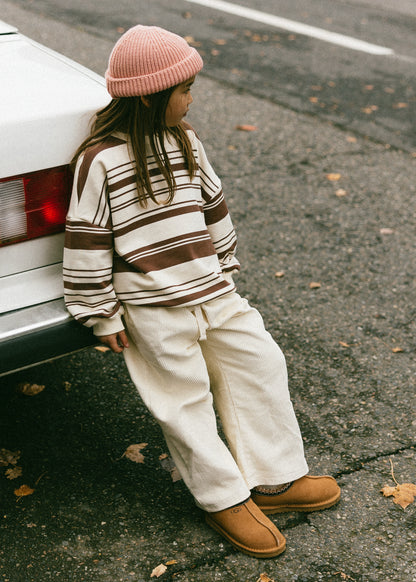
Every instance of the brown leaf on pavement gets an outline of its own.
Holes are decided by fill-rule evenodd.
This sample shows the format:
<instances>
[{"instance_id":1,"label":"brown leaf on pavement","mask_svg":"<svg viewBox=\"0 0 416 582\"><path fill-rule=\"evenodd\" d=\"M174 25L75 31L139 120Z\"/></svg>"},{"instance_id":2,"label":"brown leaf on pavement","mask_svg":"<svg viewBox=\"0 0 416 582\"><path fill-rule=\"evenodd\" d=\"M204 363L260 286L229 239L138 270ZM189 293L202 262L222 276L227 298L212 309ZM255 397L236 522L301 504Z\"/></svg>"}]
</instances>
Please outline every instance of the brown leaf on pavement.
<instances>
[{"instance_id":1,"label":"brown leaf on pavement","mask_svg":"<svg viewBox=\"0 0 416 582\"><path fill-rule=\"evenodd\" d=\"M34 493L35 489L33 489L26 485L22 485L22 486L15 490L14 489L14 493L17 497L21 497L30 495Z\"/></svg>"},{"instance_id":2,"label":"brown leaf on pavement","mask_svg":"<svg viewBox=\"0 0 416 582\"><path fill-rule=\"evenodd\" d=\"M243 124L241 125L237 125L235 128L236 130L249 132L254 131L255 131L259 128L253 125Z\"/></svg>"},{"instance_id":3,"label":"brown leaf on pavement","mask_svg":"<svg viewBox=\"0 0 416 582\"><path fill-rule=\"evenodd\" d=\"M138 444L130 445L126 450L122 456L127 458L132 461L138 463L144 463L144 456L140 451L145 448L148 444L149 443L142 443Z\"/></svg>"},{"instance_id":4,"label":"brown leaf on pavement","mask_svg":"<svg viewBox=\"0 0 416 582\"><path fill-rule=\"evenodd\" d=\"M361 111L366 114L371 114L378 110L378 106L376 105L371 105L364 108L361 108Z\"/></svg>"},{"instance_id":5,"label":"brown leaf on pavement","mask_svg":"<svg viewBox=\"0 0 416 582\"><path fill-rule=\"evenodd\" d=\"M337 173L328 173L327 175L326 173L326 178L330 181L339 181L341 178L341 174Z\"/></svg>"},{"instance_id":6,"label":"brown leaf on pavement","mask_svg":"<svg viewBox=\"0 0 416 582\"><path fill-rule=\"evenodd\" d=\"M411 483L406 483L402 484L399 484L395 487L391 487L387 486L381 489L381 491L385 497L393 496L393 502L397 504L404 509L409 505L414 502L415 497L416 493L416 485Z\"/></svg>"},{"instance_id":7,"label":"brown leaf on pavement","mask_svg":"<svg viewBox=\"0 0 416 582\"><path fill-rule=\"evenodd\" d=\"M393 496L393 502L398 505L404 509L414 502L416 494L416 485L412 483L406 483L400 484L395 480L393 464L390 458L391 472L392 478L396 484L395 488L391 486L386 486L381 489L381 493L386 497Z\"/></svg>"},{"instance_id":8,"label":"brown leaf on pavement","mask_svg":"<svg viewBox=\"0 0 416 582\"><path fill-rule=\"evenodd\" d=\"M182 478L172 458L170 457L165 453L159 456L160 463L163 469L168 472L170 473L172 481L175 482L180 481Z\"/></svg>"},{"instance_id":9,"label":"brown leaf on pavement","mask_svg":"<svg viewBox=\"0 0 416 582\"><path fill-rule=\"evenodd\" d=\"M0 450L0 466L16 465L21 455L21 451L16 451L14 452L3 448L1 449Z\"/></svg>"},{"instance_id":10,"label":"brown leaf on pavement","mask_svg":"<svg viewBox=\"0 0 416 582\"><path fill-rule=\"evenodd\" d=\"M34 396L38 394L44 390L45 389L45 385L32 384L27 382L22 382L24 383L20 383L17 387L17 392L18 392L26 396Z\"/></svg>"},{"instance_id":11,"label":"brown leaf on pavement","mask_svg":"<svg viewBox=\"0 0 416 582\"><path fill-rule=\"evenodd\" d=\"M167 567L163 564L161 564L154 568L151 574L151 577L159 577L165 573L167 569Z\"/></svg>"},{"instance_id":12,"label":"brown leaf on pavement","mask_svg":"<svg viewBox=\"0 0 416 582\"><path fill-rule=\"evenodd\" d=\"M111 350L110 349L110 348L105 346L97 345L99 346L95 346L95 350L100 351L98 352L103 352L103 353Z\"/></svg>"},{"instance_id":13,"label":"brown leaf on pavement","mask_svg":"<svg viewBox=\"0 0 416 582\"><path fill-rule=\"evenodd\" d=\"M351 347L351 344L345 343L347 342L339 341L339 345L341 345L343 347L347 348Z\"/></svg>"},{"instance_id":14,"label":"brown leaf on pavement","mask_svg":"<svg viewBox=\"0 0 416 582\"><path fill-rule=\"evenodd\" d=\"M199 47L203 44L200 42L195 40L195 38L191 36L186 36L185 39L188 43L189 44L194 47Z\"/></svg>"},{"instance_id":15,"label":"brown leaf on pavement","mask_svg":"<svg viewBox=\"0 0 416 582\"><path fill-rule=\"evenodd\" d=\"M344 189L341 188L337 189L335 193L337 197L343 197L347 195L347 191Z\"/></svg>"},{"instance_id":16,"label":"brown leaf on pavement","mask_svg":"<svg viewBox=\"0 0 416 582\"><path fill-rule=\"evenodd\" d=\"M18 466L15 466L15 467L7 469L5 473L7 479L12 480L22 476L22 468Z\"/></svg>"}]
</instances>

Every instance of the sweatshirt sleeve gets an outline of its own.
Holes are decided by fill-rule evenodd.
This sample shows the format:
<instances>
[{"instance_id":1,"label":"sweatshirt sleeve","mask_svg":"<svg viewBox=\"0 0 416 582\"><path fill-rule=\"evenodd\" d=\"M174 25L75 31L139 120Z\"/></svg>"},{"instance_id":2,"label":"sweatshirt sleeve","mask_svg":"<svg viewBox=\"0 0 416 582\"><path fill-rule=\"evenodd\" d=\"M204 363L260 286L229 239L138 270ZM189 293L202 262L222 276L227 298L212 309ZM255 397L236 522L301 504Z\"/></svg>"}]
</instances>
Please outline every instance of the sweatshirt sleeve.
<instances>
[{"instance_id":1,"label":"sweatshirt sleeve","mask_svg":"<svg viewBox=\"0 0 416 582\"><path fill-rule=\"evenodd\" d=\"M203 209L207 228L218 256L222 271L225 272L232 272L240 269L240 265L236 257L237 238L222 190L221 179L217 176L209 162L204 149L200 141L197 138L198 160L203 201Z\"/></svg>"},{"instance_id":2,"label":"sweatshirt sleeve","mask_svg":"<svg viewBox=\"0 0 416 582\"><path fill-rule=\"evenodd\" d=\"M112 282L113 254L113 237L110 212L108 203L106 169L95 153L88 150L78 161L75 172L73 190L66 225L63 267L65 299L66 307L76 320L93 329L95 336L107 335L121 331L124 327L122 320L122 307L115 293Z\"/></svg>"}]
</instances>

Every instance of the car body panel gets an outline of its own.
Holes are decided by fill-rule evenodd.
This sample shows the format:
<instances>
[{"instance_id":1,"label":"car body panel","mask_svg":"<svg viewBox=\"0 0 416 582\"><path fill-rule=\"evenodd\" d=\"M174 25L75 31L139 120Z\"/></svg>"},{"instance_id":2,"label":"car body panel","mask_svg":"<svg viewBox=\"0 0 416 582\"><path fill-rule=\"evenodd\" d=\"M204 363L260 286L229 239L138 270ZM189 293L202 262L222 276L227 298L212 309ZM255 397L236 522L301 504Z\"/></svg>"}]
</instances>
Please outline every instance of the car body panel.
<instances>
[{"instance_id":1,"label":"car body panel","mask_svg":"<svg viewBox=\"0 0 416 582\"><path fill-rule=\"evenodd\" d=\"M0 252L0 313L5 313L59 298L63 296L62 262L62 252L64 237L63 233L57 234L7 246L0 249L4 254L4 261ZM45 257L48 257L49 264L45 265ZM0 331L3 324L0 319Z\"/></svg>"},{"instance_id":2,"label":"car body panel","mask_svg":"<svg viewBox=\"0 0 416 582\"><path fill-rule=\"evenodd\" d=\"M19 32L18 31L18 29L11 25L5 22L0 20L0 35L15 33Z\"/></svg>"},{"instance_id":3,"label":"car body panel","mask_svg":"<svg viewBox=\"0 0 416 582\"><path fill-rule=\"evenodd\" d=\"M91 118L97 110L106 106L111 99L106 90L104 79L92 71L20 34L15 27L0 21L0 73L3 87L0 114L0 180L69 164L76 149L87 134ZM91 331L73 321L67 312L63 303L62 259L64 235L59 233L0 247L0 375L59 356L95 342Z\"/></svg>"},{"instance_id":4,"label":"car body panel","mask_svg":"<svg viewBox=\"0 0 416 582\"><path fill-rule=\"evenodd\" d=\"M18 34L0 35L0 67L3 87L8 87L2 94L2 106L0 110L0 126L2 134L0 145L0 178L27 173L68 163L80 142L80 136L84 136L92 115L100 106L104 107L110 98L106 91L102 77L64 57Z\"/></svg>"}]
</instances>

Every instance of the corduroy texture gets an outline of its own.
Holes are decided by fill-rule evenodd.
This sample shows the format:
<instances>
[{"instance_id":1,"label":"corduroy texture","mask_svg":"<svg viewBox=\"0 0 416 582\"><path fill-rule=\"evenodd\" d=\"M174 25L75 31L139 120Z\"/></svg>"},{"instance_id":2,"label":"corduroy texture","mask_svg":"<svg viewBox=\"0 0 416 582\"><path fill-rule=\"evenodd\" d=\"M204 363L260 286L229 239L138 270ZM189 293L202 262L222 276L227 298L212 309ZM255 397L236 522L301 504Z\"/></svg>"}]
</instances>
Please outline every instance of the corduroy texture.
<instances>
[{"instance_id":1,"label":"corduroy texture","mask_svg":"<svg viewBox=\"0 0 416 582\"><path fill-rule=\"evenodd\" d=\"M158 27L137 25L126 32L118 41L114 47L110 56L108 68L105 74L108 91L112 97L144 96L159 92L182 83L197 74L203 68L203 62L198 52L181 37L164 29Z\"/></svg>"}]
</instances>

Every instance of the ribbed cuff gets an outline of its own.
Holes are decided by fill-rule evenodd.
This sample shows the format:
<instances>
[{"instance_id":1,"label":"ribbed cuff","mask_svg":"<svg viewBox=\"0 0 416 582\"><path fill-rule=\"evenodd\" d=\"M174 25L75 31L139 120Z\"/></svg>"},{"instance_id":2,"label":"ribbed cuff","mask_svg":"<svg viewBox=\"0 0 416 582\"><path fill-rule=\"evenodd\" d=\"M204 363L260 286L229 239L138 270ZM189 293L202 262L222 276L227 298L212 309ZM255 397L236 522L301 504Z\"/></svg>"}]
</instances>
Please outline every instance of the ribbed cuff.
<instances>
[{"instance_id":1,"label":"ribbed cuff","mask_svg":"<svg viewBox=\"0 0 416 582\"><path fill-rule=\"evenodd\" d=\"M124 330L124 325L121 318L121 314L117 314L110 318L103 318L93 325L93 332L95 336L102 336L114 334Z\"/></svg>"}]
</instances>

